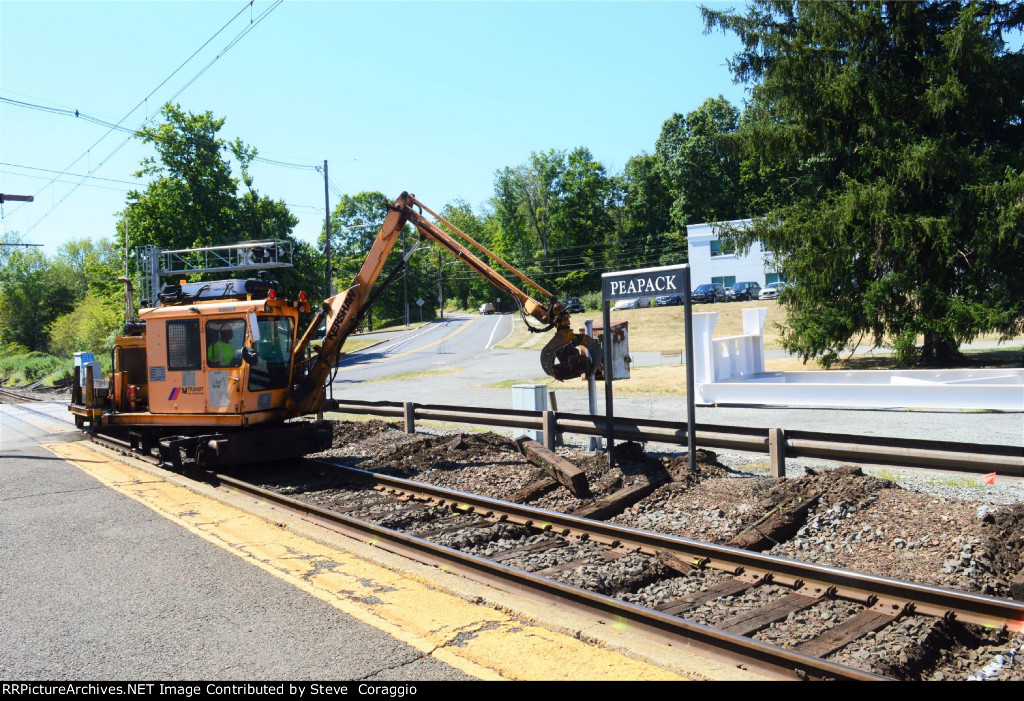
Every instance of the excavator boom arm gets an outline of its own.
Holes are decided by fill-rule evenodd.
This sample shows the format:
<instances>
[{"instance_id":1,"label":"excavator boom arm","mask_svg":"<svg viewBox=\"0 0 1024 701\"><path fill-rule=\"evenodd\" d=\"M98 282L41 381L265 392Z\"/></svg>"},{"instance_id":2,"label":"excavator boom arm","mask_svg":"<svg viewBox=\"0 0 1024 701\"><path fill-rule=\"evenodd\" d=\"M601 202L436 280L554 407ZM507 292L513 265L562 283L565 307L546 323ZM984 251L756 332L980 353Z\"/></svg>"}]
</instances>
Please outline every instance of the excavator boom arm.
<instances>
[{"instance_id":1,"label":"excavator boom arm","mask_svg":"<svg viewBox=\"0 0 1024 701\"><path fill-rule=\"evenodd\" d=\"M326 317L326 333L323 344L305 376L298 379L288 400L288 408L296 416L316 410L323 397L323 386L339 357L345 340L356 328L372 298L371 293L406 223L414 225L422 238L431 240L447 250L482 277L517 302L525 312L549 328L556 328L556 337L542 350L541 359L545 372L560 380L591 373L600 358L600 346L595 340L572 332L568 315L557 298L467 235L424 206L413 195L404 192L390 205L383 224L368 254L349 289L325 301L313 324ZM547 304L542 303L522 291L457 240L423 216L425 210L508 271L528 284L547 299ZM313 331L312 325L296 348L295 367ZM577 346L586 347L590 358L579 353ZM410 250L402 264L412 255Z\"/></svg>"}]
</instances>

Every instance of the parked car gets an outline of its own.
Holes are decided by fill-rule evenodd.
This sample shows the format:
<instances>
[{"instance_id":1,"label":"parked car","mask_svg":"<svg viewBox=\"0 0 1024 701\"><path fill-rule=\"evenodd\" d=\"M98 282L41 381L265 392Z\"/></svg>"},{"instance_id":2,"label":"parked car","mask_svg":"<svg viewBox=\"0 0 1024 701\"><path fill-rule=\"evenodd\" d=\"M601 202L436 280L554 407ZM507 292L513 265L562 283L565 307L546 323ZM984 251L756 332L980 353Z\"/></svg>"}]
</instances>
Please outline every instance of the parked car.
<instances>
[{"instance_id":1,"label":"parked car","mask_svg":"<svg viewBox=\"0 0 1024 701\"><path fill-rule=\"evenodd\" d=\"M655 306L668 306L681 305L683 301L681 296L676 295L672 296L660 296L655 299Z\"/></svg>"},{"instance_id":2,"label":"parked car","mask_svg":"<svg viewBox=\"0 0 1024 701\"><path fill-rule=\"evenodd\" d=\"M772 299L776 299L781 291L786 287L786 283L782 282L774 282L766 285L761 291L758 298L762 300Z\"/></svg>"},{"instance_id":3,"label":"parked car","mask_svg":"<svg viewBox=\"0 0 1024 701\"><path fill-rule=\"evenodd\" d=\"M480 314L484 315L493 314L496 312L495 307L492 303L483 303L480 308Z\"/></svg>"},{"instance_id":4,"label":"parked car","mask_svg":"<svg viewBox=\"0 0 1024 701\"><path fill-rule=\"evenodd\" d=\"M569 298L563 301L563 308L570 313L583 313L586 309L579 298Z\"/></svg>"},{"instance_id":5,"label":"parked car","mask_svg":"<svg viewBox=\"0 0 1024 701\"><path fill-rule=\"evenodd\" d=\"M706 303L723 302L727 300L727 296L725 288L721 283L709 283L698 286L691 295L691 301L695 303L705 302Z\"/></svg>"},{"instance_id":6,"label":"parked car","mask_svg":"<svg viewBox=\"0 0 1024 701\"><path fill-rule=\"evenodd\" d=\"M617 301L612 310L618 310L651 307L651 298L634 298Z\"/></svg>"},{"instance_id":7,"label":"parked car","mask_svg":"<svg viewBox=\"0 0 1024 701\"><path fill-rule=\"evenodd\" d=\"M727 291L730 301L749 301L754 299L758 299L761 289L760 285L756 282L751 282L738 282L731 286Z\"/></svg>"}]
</instances>

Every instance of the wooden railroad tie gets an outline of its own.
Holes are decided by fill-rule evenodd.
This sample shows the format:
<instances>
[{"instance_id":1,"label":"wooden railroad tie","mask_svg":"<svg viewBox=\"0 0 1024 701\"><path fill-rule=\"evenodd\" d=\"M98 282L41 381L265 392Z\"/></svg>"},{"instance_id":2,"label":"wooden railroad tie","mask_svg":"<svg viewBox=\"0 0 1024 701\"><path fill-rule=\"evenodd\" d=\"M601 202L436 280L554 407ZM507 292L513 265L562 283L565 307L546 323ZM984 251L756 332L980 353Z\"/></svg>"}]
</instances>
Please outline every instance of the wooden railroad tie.
<instances>
[{"instance_id":1,"label":"wooden railroad tie","mask_svg":"<svg viewBox=\"0 0 1024 701\"><path fill-rule=\"evenodd\" d=\"M778 543L786 541L796 533L804 522L810 509L820 498L823 494L818 493L785 510L781 505L774 509L761 519L740 533L728 542L728 546L759 552L769 549Z\"/></svg>"},{"instance_id":2,"label":"wooden railroad tie","mask_svg":"<svg viewBox=\"0 0 1024 701\"><path fill-rule=\"evenodd\" d=\"M573 512L573 516L597 520L605 520L621 513L627 508L638 502L650 494L661 485L657 482L647 482L623 488L611 494L596 499L594 503Z\"/></svg>"},{"instance_id":3,"label":"wooden railroad tie","mask_svg":"<svg viewBox=\"0 0 1024 701\"><path fill-rule=\"evenodd\" d=\"M583 498L590 495L588 482L585 473L579 468L539 443L523 436L516 439L516 443L522 453L529 461L549 474L554 479L563 485L576 497Z\"/></svg>"}]
</instances>

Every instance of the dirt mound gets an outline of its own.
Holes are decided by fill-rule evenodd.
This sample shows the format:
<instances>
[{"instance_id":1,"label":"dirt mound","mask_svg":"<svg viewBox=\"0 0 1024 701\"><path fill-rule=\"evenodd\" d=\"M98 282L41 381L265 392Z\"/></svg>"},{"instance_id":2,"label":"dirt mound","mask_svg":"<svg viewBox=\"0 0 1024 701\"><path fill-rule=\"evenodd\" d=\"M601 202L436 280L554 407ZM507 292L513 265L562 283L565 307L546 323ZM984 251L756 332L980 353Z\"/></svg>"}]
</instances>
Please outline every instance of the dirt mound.
<instances>
[{"instance_id":1,"label":"dirt mound","mask_svg":"<svg viewBox=\"0 0 1024 701\"><path fill-rule=\"evenodd\" d=\"M1013 598L1022 598L1019 583L1016 591L1011 591L1010 582L1020 574L1024 574L1024 504L1015 504L984 513L981 517L978 528L980 540L978 549L980 553L976 560L976 566L989 572L998 581L988 593L997 593L1004 596L1012 594Z\"/></svg>"},{"instance_id":2,"label":"dirt mound","mask_svg":"<svg viewBox=\"0 0 1024 701\"><path fill-rule=\"evenodd\" d=\"M691 482L706 478L722 477L732 472L732 470L720 462L717 454L713 451L697 448L695 465L691 467L688 455L670 457L666 456L658 458L669 472L675 482Z\"/></svg>"},{"instance_id":3,"label":"dirt mound","mask_svg":"<svg viewBox=\"0 0 1024 701\"><path fill-rule=\"evenodd\" d=\"M366 440L382 433L401 430L397 424L386 422L382 420L373 419L368 421L334 421L332 446L341 447Z\"/></svg>"},{"instance_id":4,"label":"dirt mound","mask_svg":"<svg viewBox=\"0 0 1024 701\"><path fill-rule=\"evenodd\" d=\"M500 461L509 454L520 455L516 444L508 438L489 432L482 434L458 434L454 436L419 436L377 456L372 462L381 471L396 474L415 474L433 469L454 470L476 463Z\"/></svg>"},{"instance_id":5,"label":"dirt mound","mask_svg":"<svg viewBox=\"0 0 1024 701\"><path fill-rule=\"evenodd\" d=\"M642 444L631 441L615 446L615 467L609 466L605 455L589 456L577 461L578 466L586 473L593 493L597 495L604 493L600 485L616 488L646 482L687 482L696 481L704 477L725 475L729 470L718 461L716 452L701 449L697 450L696 469L691 469L688 456L656 456L645 452Z\"/></svg>"}]
</instances>

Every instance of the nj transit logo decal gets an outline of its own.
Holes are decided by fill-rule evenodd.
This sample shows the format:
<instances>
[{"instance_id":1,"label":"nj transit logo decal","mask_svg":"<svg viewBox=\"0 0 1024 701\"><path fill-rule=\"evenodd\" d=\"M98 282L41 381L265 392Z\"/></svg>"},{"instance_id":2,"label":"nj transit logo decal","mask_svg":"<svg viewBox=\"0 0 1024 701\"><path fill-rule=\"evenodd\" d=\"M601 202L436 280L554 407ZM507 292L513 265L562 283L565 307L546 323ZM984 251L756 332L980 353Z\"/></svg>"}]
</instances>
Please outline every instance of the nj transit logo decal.
<instances>
[{"instance_id":1,"label":"nj transit logo decal","mask_svg":"<svg viewBox=\"0 0 1024 701\"><path fill-rule=\"evenodd\" d=\"M187 386L183 387L173 387L167 401L173 401L177 399L179 394L190 395L204 394L204 388L201 386Z\"/></svg>"}]
</instances>

